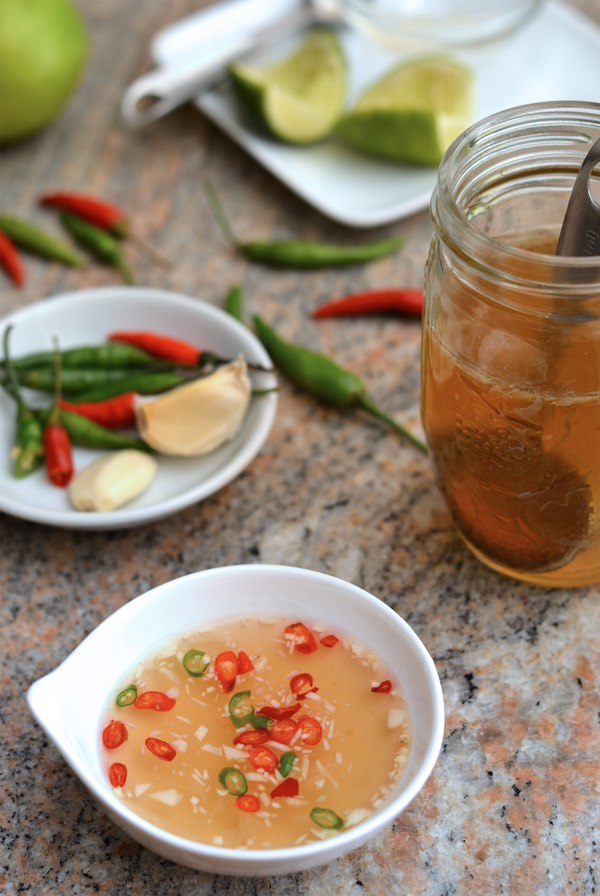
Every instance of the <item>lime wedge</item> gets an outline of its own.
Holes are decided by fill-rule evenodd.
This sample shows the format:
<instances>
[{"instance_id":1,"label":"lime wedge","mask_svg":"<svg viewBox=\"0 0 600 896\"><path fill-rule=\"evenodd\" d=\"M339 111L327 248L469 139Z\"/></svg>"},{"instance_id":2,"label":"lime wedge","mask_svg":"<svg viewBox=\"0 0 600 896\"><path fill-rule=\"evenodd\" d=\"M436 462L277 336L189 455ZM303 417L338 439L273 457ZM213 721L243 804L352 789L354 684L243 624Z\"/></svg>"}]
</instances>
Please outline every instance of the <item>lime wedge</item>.
<instances>
[{"instance_id":1,"label":"lime wedge","mask_svg":"<svg viewBox=\"0 0 600 896\"><path fill-rule=\"evenodd\" d=\"M254 112L271 133L283 141L299 144L315 142L325 137L332 131L342 112L346 91L346 63L340 44L332 32L319 30L313 32L303 44L289 57L267 68L257 69L240 63L232 64L230 71L238 95Z\"/></svg>"},{"instance_id":2,"label":"lime wedge","mask_svg":"<svg viewBox=\"0 0 600 896\"><path fill-rule=\"evenodd\" d=\"M474 78L471 70L453 58L440 56L426 56L412 59L399 66L367 90L361 97L352 112L340 120L336 128L338 135L353 146L368 153L396 161L426 165L438 165L446 149L455 138L472 123L474 108Z\"/></svg>"}]
</instances>

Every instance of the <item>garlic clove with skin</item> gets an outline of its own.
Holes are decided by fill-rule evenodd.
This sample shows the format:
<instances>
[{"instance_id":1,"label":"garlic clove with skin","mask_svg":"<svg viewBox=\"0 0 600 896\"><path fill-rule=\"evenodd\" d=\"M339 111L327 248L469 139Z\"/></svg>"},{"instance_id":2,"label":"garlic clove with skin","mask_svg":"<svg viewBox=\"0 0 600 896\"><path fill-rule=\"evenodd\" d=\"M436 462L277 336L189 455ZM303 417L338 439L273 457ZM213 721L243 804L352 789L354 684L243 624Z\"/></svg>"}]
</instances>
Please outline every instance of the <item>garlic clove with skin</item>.
<instances>
[{"instance_id":1,"label":"garlic clove with skin","mask_svg":"<svg viewBox=\"0 0 600 896\"><path fill-rule=\"evenodd\" d=\"M86 511L107 512L115 509L127 503L140 494L149 486L157 471L157 461L147 453L134 449L126 449L113 452L98 459L79 471L70 483L69 496L76 509Z\"/></svg>"},{"instance_id":2,"label":"garlic clove with skin","mask_svg":"<svg viewBox=\"0 0 600 896\"><path fill-rule=\"evenodd\" d=\"M136 421L139 434L151 447L164 454L175 456L199 456L214 450L231 438L240 428L250 403L251 385L244 358L240 355L237 359L224 365L208 376L188 383L158 397L150 399L138 398L136 404Z\"/></svg>"}]
</instances>

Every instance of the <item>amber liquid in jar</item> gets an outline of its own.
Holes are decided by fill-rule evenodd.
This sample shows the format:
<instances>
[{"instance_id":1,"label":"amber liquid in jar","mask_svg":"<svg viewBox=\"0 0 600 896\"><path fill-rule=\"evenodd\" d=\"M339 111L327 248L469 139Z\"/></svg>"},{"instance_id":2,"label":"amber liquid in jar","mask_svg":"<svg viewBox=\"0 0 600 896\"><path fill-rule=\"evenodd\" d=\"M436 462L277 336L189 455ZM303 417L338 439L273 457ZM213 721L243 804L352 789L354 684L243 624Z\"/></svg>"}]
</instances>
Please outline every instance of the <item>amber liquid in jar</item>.
<instances>
[{"instance_id":1,"label":"amber liquid in jar","mask_svg":"<svg viewBox=\"0 0 600 896\"><path fill-rule=\"evenodd\" d=\"M493 284L491 300L482 304L472 285L446 269L433 288L440 291L438 319L423 332L423 422L438 480L462 537L479 558L496 570L541 585L574 585L598 581L600 568L600 350L591 346L589 327L600 328L600 321L579 323L575 317L564 321L521 321L521 326L510 325L501 284ZM519 247L540 254L554 254L555 238L538 234L519 239ZM526 275L534 279L535 270L528 270ZM582 339L583 324L589 336Z\"/></svg>"}]
</instances>

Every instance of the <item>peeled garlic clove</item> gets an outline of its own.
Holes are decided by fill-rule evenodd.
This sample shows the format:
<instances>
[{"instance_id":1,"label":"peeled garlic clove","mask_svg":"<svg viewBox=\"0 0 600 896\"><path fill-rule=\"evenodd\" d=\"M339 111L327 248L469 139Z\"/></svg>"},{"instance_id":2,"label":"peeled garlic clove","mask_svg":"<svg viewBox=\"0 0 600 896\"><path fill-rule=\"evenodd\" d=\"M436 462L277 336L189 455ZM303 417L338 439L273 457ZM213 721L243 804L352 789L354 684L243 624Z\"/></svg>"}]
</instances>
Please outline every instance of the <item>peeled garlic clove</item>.
<instances>
[{"instance_id":1,"label":"peeled garlic clove","mask_svg":"<svg viewBox=\"0 0 600 896\"><path fill-rule=\"evenodd\" d=\"M139 400L136 406L137 427L142 438L152 447L164 454L178 456L198 456L214 450L232 437L241 425L249 405L251 393L251 385L247 372L245 360L241 357L219 368L209 376L190 382L152 400Z\"/></svg>"},{"instance_id":2,"label":"peeled garlic clove","mask_svg":"<svg viewBox=\"0 0 600 896\"><path fill-rule=\"evenodd\" d=\"M93 462L76 474L69 487L69 493L72 503L78 510L106 512L122 506L140 494L147 488L154 477L157 469L157 461L147 453L133 449L125 449L108 454Z\"/></svg>"}]
</instances>

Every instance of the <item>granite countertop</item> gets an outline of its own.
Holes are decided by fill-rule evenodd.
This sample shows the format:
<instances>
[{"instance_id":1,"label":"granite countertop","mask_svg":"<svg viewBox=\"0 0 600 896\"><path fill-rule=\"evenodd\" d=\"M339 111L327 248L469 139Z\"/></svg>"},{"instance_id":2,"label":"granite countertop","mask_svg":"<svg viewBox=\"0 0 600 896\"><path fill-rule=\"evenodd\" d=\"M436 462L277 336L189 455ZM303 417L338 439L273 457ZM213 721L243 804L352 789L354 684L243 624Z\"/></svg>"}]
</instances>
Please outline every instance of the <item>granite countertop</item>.
<instances>
[{"instance_id":1,"label":"granite countertop","mask_svg":"<svg viewBox=\"0 0 600 896\"><path fill-rule=\"evenodd\" d=\"M600 813L600 588L544 590L502 577L478 563L457 537L426 459L373 418L326 408L283 381L275 425L260 454L237 479L211 497L163 521L123 531L76 533L0 515L0 591L2 702L0 886L4 893L157 896L266 896L454 896L458 894L588 896L600 892L598 841ZM108 820L31 717L25 700L28 685L54 668L108 615L146 589L192 571L228 564L263 562L296 565L340 576L375 594L409 622L433 656L442 682L447 716L443 747L437 766L421 793L395 822L367 845L332 864L308 872L266 880L216 877L174 865L137 845ZM241 260L224 243L202 198L200 179L207 175L221 192L241 234L350 241L354 234L322 217L287 190L189 106L141 134L126 134L116 126L116 109L124 87L150 66L147 45L158 28L198 8L198 0L77 0L93 34L91 60L82 85L60 121L35 138L5 151L2 164L3 208L42 224L51 220L35 201L45 189L74 188L113 198L129 209L137 232L176 262L168 272L130 254L140 283L194 295L220 306L230 285L242 284L248 312L260 313L286 336L332 355L363 376L373 397L400 420L418 429L420 323L413 319L385 318L315 322L309 310L333 295L391 283L420 286L432 228L426 210L372 234L403 236L402 252L364 267L322 272L269 271ZM20 291L1 283L0 314L69 290L119 283L116 273L94 264L79 272L28 258L28 284ZM600 23L600 4L595 0L576 4Z\"/></svg>"}]
</instances>

